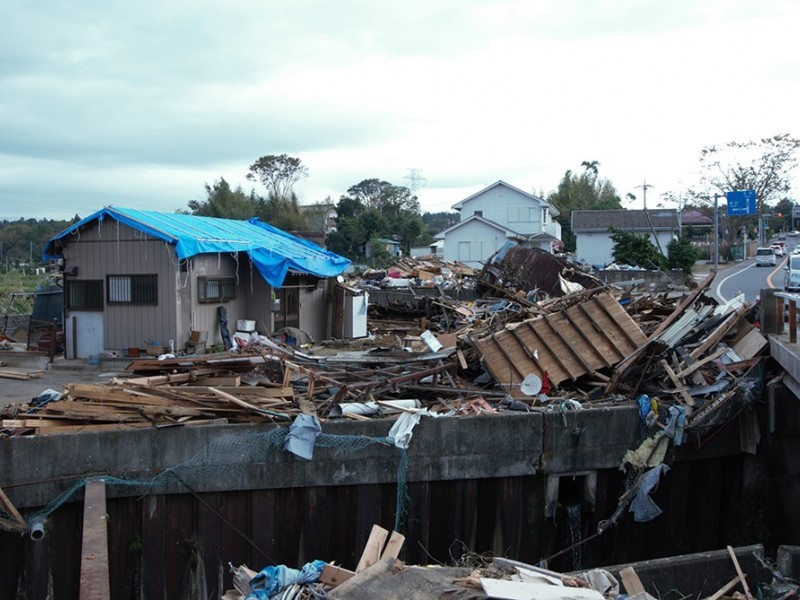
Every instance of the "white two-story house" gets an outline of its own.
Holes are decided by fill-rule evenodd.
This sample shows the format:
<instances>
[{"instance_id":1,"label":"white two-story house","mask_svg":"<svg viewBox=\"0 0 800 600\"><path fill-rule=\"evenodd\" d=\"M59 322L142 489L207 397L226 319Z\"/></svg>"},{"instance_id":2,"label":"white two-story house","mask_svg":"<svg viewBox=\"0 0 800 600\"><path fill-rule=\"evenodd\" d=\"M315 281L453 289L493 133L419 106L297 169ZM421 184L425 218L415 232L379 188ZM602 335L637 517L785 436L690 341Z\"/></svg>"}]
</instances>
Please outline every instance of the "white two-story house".
<instances>
[{"instance_id":1,"label":"white two-story house","mask_svg":"<svg viewBox=\"0 0 800 600\"><path fill-rule=\"evenodd\" d=\"M444 259L451 261L458 261L474 267L479 267L508 242L529 247L536 247L552 253L553 244L561 241L561 226L554 218L558 214L558 209L541 199L500 180L452 206L462 217L459 223L437 234L436 238L444 241Z\"/></svg>"}]
</instances>

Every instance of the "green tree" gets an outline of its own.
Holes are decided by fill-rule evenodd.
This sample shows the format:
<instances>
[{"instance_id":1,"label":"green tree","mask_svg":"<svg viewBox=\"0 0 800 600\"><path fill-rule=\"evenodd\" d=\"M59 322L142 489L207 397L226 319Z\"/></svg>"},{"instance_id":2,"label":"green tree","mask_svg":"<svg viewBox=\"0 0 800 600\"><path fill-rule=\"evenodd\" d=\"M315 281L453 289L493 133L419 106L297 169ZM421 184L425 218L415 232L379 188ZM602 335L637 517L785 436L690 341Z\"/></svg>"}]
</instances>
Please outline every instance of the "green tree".
<instances>
[{"instance_id":1,"label":"green tree","mask_svg":"<svg viewBox=\"0 0 800 600\"><path fill-rule=\"evenodd\" d=\"M650 240L649 236L645 234L641 235L617 229L611 227L612 251L613 258L617 262L648 269L663 267L665 262L664 257Z\"/></svg>"},{"instance_id":2,"label":"green tree","mask_svg":"<svg viewBox=\"0 0 800 600\"><path fill-rule=\"evenodd\" d=\"M260 214L263 208L260 200L252 190L249 195L245 194L241 187L232 190L229 184L223 177L212 185L205 184L207 198L203 200L192 200L187 203L192 215L242 220L251 218Z\"/></svg>"},{"instance_id":3,"label":"green tree","mask_svg":"<svg viewBox=\"0 0 800 600\"><path fill-rule=\"evenodd\" d=\"M575 252L575 237L571 230L571 214L573 210L609 210L622 208L619 196L614 186L609 180L599 177L599 161L583 161L582 166L585 170L579 174L567 170L561 180L556 191L548 196L547 201L558 209L559 213L556 219L561 225L562 239L568 252Z\"/></svg>"},{"instance_id":4,"label":"green tree","mask_svg":"<svg viewBox=\"0 0 800 600\"><path fill-rule=\"evenodd\" d=\"M337 231L329 234L326 243L329 249L354 261L363 260L367 243L373 238L392 238L400 241L403 252L407 255L411 247L425 230L424 224L419 213L419 205L417 197L407 188L376 179L366 179L348 189L347 194L342 196L337 206Z\"/></svg>"},{"instance_id":5,"label":"green tree","mask_svg":"<svg viewBox=\"0 0 800 600\"><path fill-rule=\"evenodd\" d=\"M686 232L678 238L671 240L667 247L667 266L672 269L681 269L685 275L691 275L695 263L699 255L698 249L692 244L690 234Z\"/></svg>"},{"instance_id":6,"label":"green tree","mask_svg":"<svg viewBox=\"0 0 800 600\"><path fill-rule=\"evenodd\" d=\"M278 155L265 155L256 160L249 168L246 176L248 180L261 182L267 190L268 198L291 199L294 185L301 179L308 176L308 169L302 163L301 159L284 154Z\"/></svg>"},{"instance_id":7,"label":"green tree","mask_svg":"<svg viewBox=\"0 0 800 600\"><path fill-rule=\"evenodd\" d=\"M305 216L300 206L296 195L292 191L288 197L275 196L272 192L265 200L260 201L261 209L258 216L264 221L282 230L292 232L303 231L306 227L306 223Z\"/></svg>"}]
</instances>

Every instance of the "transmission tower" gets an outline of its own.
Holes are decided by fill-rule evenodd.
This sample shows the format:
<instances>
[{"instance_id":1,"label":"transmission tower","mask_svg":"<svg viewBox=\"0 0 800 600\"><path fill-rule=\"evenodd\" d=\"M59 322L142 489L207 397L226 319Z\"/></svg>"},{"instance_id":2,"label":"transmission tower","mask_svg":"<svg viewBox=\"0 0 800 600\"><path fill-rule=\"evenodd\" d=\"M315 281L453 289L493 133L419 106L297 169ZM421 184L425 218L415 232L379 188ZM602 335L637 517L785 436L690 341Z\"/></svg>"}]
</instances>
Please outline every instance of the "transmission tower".
<instances>
[{"instance_id":1,"label":"transmission tower","mask_svg":"<svg viewBox=\"0 0 800 600\"><path fill-rule=\"evenodd\" d=\"M416 195L417 191L424 186L427 181L428 180L421 175L421 169L412 168L408 168L409 174L403 178L408 183L408 187L412 193L412 194Z\"/></svg>"}]
</instances>

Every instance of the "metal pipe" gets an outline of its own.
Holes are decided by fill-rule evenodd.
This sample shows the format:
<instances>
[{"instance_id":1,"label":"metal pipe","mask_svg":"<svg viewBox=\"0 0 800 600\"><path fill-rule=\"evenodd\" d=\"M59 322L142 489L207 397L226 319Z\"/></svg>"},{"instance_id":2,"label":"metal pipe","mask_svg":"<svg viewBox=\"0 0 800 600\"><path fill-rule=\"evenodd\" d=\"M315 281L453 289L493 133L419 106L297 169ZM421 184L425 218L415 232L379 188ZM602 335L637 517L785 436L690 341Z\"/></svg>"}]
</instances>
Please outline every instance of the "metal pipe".
<instances>
[{"instance_id":1,"label":"metal pipe","mask_svg":"<svg viewBox=\"0 0 800 600\"><path fill-rule=\"evenodd\" d=\"M41 541L45 537L46 533L45 529L46 519L42 518L35 518L31 523L29 529L29 533L31 540L36 541Z\"/></svg>"}]
</instances>

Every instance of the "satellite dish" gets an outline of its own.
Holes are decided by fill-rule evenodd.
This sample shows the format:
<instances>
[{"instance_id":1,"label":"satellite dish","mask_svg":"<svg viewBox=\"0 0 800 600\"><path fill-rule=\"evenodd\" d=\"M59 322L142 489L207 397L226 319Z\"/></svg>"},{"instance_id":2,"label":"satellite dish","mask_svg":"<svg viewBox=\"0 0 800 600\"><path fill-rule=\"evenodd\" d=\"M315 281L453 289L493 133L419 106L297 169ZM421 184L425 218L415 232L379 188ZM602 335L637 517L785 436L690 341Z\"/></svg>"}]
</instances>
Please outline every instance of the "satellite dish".
<instances>
[{"instance_id":1,"label":"satellite dish","mask_svg":"<svg viewBox=\"0 0 800 600\"><path fill-rule=\"evenodd\" d=\"M527 396L533 396L539 393L542 387L542 381L536 374L530 374L524 379L520 385L520 391Z\"/></svg>"}]
</instances>

